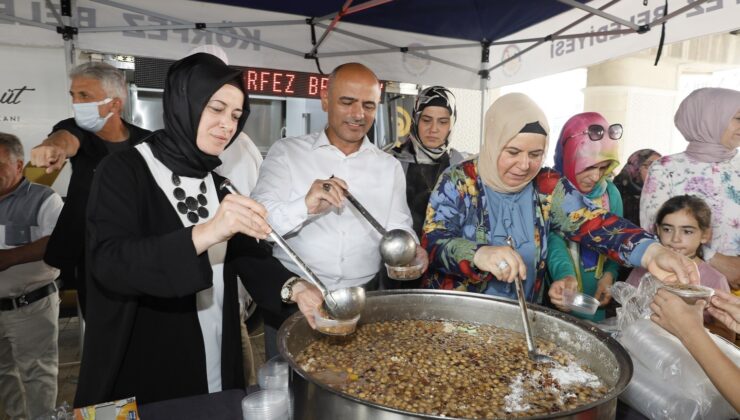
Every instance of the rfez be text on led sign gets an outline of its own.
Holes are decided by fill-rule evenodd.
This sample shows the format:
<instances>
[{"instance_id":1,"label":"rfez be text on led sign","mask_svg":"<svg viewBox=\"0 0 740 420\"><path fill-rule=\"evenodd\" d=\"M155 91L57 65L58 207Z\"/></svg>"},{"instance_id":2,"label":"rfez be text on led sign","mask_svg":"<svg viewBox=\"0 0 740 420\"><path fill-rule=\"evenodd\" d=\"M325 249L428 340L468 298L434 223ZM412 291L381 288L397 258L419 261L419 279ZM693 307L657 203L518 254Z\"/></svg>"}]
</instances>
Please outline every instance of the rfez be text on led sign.
<instances>
[{"instance_id":1,"label":"rfez be text on led sign","mask_svg":"<svg viewBox=\"0 0 740 420\"><path fill-rule=\"evenodd\" d=\"M321 90L327 88L329 76L317 73L291 71L263 68L243 68L243 82L246 87L249 94L320 99L320 94ZM385 83L381 82L381 92L384 88Z\"/></svg>"},{"instance_id":2,"label":"rfez be text on led sign","mask_svg":"<svg viewBox=\"0 0 740 420\"><path fill-rule=\"evenodd\" d=\"M323 75L316 73L298 72L273 69L251 68L243 70L243 80L248 92L252 94L309 98L319 99L321 90L326 88L328 83L328 75Z\"/></svg>"}]
</instances>

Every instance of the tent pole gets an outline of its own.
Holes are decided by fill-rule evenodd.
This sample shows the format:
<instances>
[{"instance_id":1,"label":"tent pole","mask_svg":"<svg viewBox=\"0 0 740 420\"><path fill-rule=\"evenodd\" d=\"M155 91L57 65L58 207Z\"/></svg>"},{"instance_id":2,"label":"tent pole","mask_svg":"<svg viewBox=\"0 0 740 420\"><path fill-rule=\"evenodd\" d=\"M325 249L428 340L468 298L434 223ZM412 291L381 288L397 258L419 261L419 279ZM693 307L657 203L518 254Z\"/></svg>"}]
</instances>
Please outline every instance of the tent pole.
<instances>
[{"instance_id":1,"label":"tent pole","mask_svg":"<svg viewBox=\"0 0 740 420\"><path fill-rule=\"evenodd\" d=\"M602 10L580 3L574 0L557 0L560 2L570 6L574 8L577 8L585 11L592 15L596 15L611 21L627 27L637 32L640 28L640 26L636 24L611 14L607 13Z\"/></svg>"},{"instance_id":2,"label":"tent pole","mask_svg":"<svg viewBox=\"0 0 740 420\"><path fill-rule=\"evenodd\" d=\"M486 68L490 60L490 50L491 42L484 39L484 40L481 44L482 49L481 56L481 69L478 73L480 77L481 102L480 115L479 142L480 147L482 148L484 141L484 120L485 116L488 91L488 81L490 73Z\"/></svg>"},{"instance_id":3,"label":"tent pole","mask_svg":"<svg viewBox=\"0 0 740 420\"><path fill-rule=\"evenodd\" d=\"M77 4L76 0L61 0L61 22L65 29L77 28ZM65 65L66 73L69 74L76 64L75 51L74 36L72 32L66 31L63 33L65 56Z\"/></svg>"},{"instance_id":4,"label":"tent pole","mask_svg":"<svg viewBox=\"0 0 740 420\"><path fill-rule=\"evenodd\" d=\"M481 102L480 117L481 115L480 122L481 120L479 132L480 139L479 144L482 148L484 141L484 121L486 110L486 105L488 93L487 90L487 79L482 77L480 82L481 96Z\"/></svg>"}]
</instances>

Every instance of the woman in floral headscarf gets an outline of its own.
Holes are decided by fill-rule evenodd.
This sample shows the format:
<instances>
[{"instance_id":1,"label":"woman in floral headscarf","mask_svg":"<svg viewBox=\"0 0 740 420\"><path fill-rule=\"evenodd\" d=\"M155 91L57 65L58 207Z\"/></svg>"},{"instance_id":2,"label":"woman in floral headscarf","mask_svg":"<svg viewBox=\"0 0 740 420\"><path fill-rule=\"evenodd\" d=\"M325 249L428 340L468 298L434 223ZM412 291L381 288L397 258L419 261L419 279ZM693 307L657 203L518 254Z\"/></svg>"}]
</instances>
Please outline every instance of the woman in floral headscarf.
<instances>
[{"instance_id":1,"label":"woman in floral headscarf","mask_svg":"<svg viewBox=\"0 0 740 420\"><path fill-rule=\"evenodd\" d=\"M618 216L623 216L622 200L616 186L606 178L618 164L619 140L622 136L622 126L618 124L610 125L602 115L594 112L588 112L573 116L567 121L562 130L558 141L555 156L555 169L562 173L570 184L598 208L607 210ZM562 304L564 290L578 291L594 297L604 306L611 300L610 288L617 276L619 267L617 263L607 259L605 254L594 251L582 244L567 240L560 233L551 233L548 237L548 248L547 265L550 276L554 281L549 290L549 298L562 311L569 311ZM600 322L604 317L604 309L599 309L594 315L590 316L574 313L574 315Z\"/></svg>"},{"instance_id":2,"label":"woman in floral headscarf","mask_svg":"<svg viewBox=\"0 0 740 420\"><path fill-rule=\"evenodd\" d=\"M662 157L651 166L643 190L640 206L640 225L647 230L653 229L657 212L663 203L673 196L688 194L702 198L709 206L712 213L712 239L703 248L704 259L727 277L732 289L740 289L740 154L736 152L740 144L740 91L720 88L703 88L694 91L685 98L677 110L674 120L676 126L689 143L685 152Z\"/></svg>"},{"instance_id":3,"label":"woman in floral headscarf","mask_svg":"<svg viewBox=\"0 0 740 420\"><path fill-rule=\"evenodd\" d=\"M447 89L441 86L432 86L421 91L417 97L414 105L412 122L409 136L396 143L389 152L400 161L406 175L406 190L407 202L412 215L414 232L421 238L421 230L425 217L430 194L442 172L450 166L460 162L465 158L461 153L449 147L449 137L455 124L456 116L455 96Z\"/></svg>"},{"instance_id":4,"label":"woman in floral headscarf","mask_svg":"<svg viewBox=\"0 0 740 420\"><path fill-rule=\"evenodd\" d=\"M528 97L519 92L502 96L492 104L485 116L485 137L479 158L467 160L446 170L432 193L423 230L422 245L426 247L430 260L429 269L423 280L423 287L469 291L511 298L516 298L516 290L511 284L517 276L523 280L525 298L531 302L540 302L547 255L547 235L553 231L560 232L568 238L605 253L621 264L646 266L661 279L674 274L684 282L698 283L698 274L693 262L662 247L652 235L585 199L581 193L555 171L541 168L547 147L548 123L543 111Z\"/></svg>"},{"instance_id":5,"label":"woman in floral headscarf","mask_svg":"<svg viewBox=\"0 0 740 420\"><path fill-rule=\"evenodd\" d=\"M620 172L614 179L614 183L621 195L624 207L624 217L633 223L639 225L639 206L644 182L647 176L648 170L652 163L660 158L661 154L652 149L641 149L631 154L628 159L627 163Z\"/></svg>"}]
</instances>

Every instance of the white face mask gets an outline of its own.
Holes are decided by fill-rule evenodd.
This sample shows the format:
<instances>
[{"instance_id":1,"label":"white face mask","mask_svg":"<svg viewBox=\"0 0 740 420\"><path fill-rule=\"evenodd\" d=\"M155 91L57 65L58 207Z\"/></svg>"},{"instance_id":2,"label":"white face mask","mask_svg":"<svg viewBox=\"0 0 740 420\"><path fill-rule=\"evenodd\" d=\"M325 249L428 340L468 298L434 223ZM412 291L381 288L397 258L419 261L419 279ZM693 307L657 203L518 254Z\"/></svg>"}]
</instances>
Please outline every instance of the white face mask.
<instances>
[{"instance_id":1,"label":"white face mask","mask_svg":"<svg viewBox=\"0 0 740 420\"><path fill-rule=\"evenodd\" d=\"M110 103L113 98L107 98L99 102L92 102L72 104L74 112L75 123L81 128L87 131L95 133L101 130L108 120L113 114L112 112L108 113L105 117L100 117L98 106Z\"/></svg>"}]
</instances>

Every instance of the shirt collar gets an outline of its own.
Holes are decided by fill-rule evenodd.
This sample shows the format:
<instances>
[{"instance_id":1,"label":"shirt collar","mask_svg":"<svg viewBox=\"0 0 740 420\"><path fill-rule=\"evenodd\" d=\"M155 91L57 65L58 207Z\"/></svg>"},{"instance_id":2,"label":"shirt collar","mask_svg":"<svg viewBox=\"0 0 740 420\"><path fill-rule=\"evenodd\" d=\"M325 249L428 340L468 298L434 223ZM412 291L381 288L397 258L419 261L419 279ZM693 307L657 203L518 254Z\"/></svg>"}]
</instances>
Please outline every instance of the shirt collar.
<instances>
[{"instance_id":1,"label":"shirt collar","mask_svg":"<svg viewBox=\"0 0 740 420\"><path fill-rule=\"evenodd\" d=\"M17 187L11 192L4 197L3 200L7 199L17 194L25 194L30 188L31 183L24 177L22 177L21 181Z\"/></svg>"},{"instance_id":2,"label":"shirt collar","mask_svg":"<svg viewBox=\"0 0 740 420\"><path fill-rule=\"evenodd\" d=\"M312 147L313 150L323 147L332 147L337 150L339 150L331 144L326 134L326 130L322 130L318 136L314 138L314 141ZM359 150L351 155L359 154L367 150L378 152L380 151L374 144L370 142L368 137L365 135Z\"/></svg>"}]
</instances>

